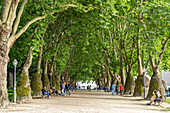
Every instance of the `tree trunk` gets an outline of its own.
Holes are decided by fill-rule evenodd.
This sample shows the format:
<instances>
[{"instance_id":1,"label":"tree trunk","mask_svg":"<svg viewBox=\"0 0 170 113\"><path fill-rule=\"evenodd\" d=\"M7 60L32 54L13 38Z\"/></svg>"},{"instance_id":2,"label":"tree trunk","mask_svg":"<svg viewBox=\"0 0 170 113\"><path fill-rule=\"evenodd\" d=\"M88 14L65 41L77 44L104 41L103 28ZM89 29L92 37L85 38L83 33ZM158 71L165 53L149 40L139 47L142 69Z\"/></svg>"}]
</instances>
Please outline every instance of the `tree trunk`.
<instances>
[{"instance_id":1,"label":"tree trunk","mask_svg":"<svg viewBox=\"0 0 170 113\"><path fill-rule=\"evenodd\" d=\"M133 96L142 96L144 89L141 79L142 78L144 77L142 75L138 75L137 80L135 82L135 88Z\"/></svg>"},{"instance_id":2,"label":"tree trunk","mask_svg":"<svg viewBox=\"0 0 170 113\"><path fill-rule=\"evenodd\" d=\"M103 83L104 81L103 86L106 87L107 85L106 74L105 69L106 68L102 67L103 75Z\"/></svg>"},{"instance_id":3,"label":"tree trunk","mask_svg":"<svg viewBox=\"0 0 170 113\"><path fill-rule=\"evenodd\" d=\"M135 85L133 77L131 73L132 69L133 68L129 67L126 80L125 89L125 93L127 94L131 94L132 95L134 93L134 89Z\"/></svg>"},{"instance_id":4,"label":"tree trunk","mask_svg":"<svg viewBox=\"0 0 170 113\"><path fill-rule=\"evenodd\" d=\"M162 82L159 72L159 70L155 67L153 70L153 75L152 75L149 87L149 90L147 98L151 98L152 94L153 91L156 90L160 91L160 92L164 99L165 98L166 98L165 88Z\"/></svg>"},{"instance_id":5,"label":"tree trunk","mask_svg":"<svg viewBox=\"0 0 170 113\"><path fill-rule=\"evenodd\" d=\"M8 87L13 87L13 73L11 72L9 72L8 79Z\"/></svg>"},{"instance_id":6,"label":"tree trunk","mask_svg":"<svg viewBox=\"0 0 170 113\"><path fill-rule=\"evenodd\" d=\"M111 77L112 78L111 85L115 83L115 77L113 76L117 76L112 74Z\"/></svg>"},{"instance_id":7,"label":"tree trunk","mask_svg":"<svg viewBox=\"0 0 170 113\"><path fill-rule=\"evenodd\" d=\"M37 63L37 73L39 73L40 75L41 69L41 63L43 50L43 44L40 48L40 50Z\"/></svg>"},{"instance_id":8,"label":"tree trunk","mask_svg":"<svg viewBox=\"0 0 170 113\"><path fill-rule=\"evenodd\" d=\"M110 81L109 70L107 70L107 85L111 86L110 83Z\"/></svg>"},{"instance_id":9,"label":"tree trunk","mask_svg":"<svg viewBox=\"0 0 170 113\"><path fill-rule=\"evenodd\" d=\"M55 61L55 55L54 57L53 55L52 60L51 66L49 72L51 74L52 72L52 76L50 75L49 77L50 83L51 85L50 86L56 85L55 84L54 82L55 80L55 77L53 77L54 73L53 74L53 69ZM54 79L54 80L53 80L53 79Z\"/></svg>"},{"instance_id":10,"label":"tree trunk","mask_svg":"<svg viewBox=\"0 0 170 113\"><path fill-rule=\"evenodd\" d=\"M121 78L121 82L124 87L126 79L124 71L123 60L122 51L120 49L120 73L119 74ZM122 49L122 44L120 44L120 48Z\"/></svg>"},{"instance_id":11,"label":"tree trunk","mask_svg":"<svg viewBox=\"0 0 170 113\"><path fill-rule=\"evenodd\" d=\"M9 105L8 95L7 88L7 66L9 59L8 55L9 49L7 45L8 45L8 38L6 37L9 37L9 33L3 32L1 31L3 31L0 25L0 107L8 107Z\"/></svg>"},{"instance_id":12,"label":"tree trunk","mask_svg":"<svg viewBox=\"0 0 170 113\"><path fill-rule=\"evenodd\" d=\"M50 68L50 72L53 72L53 68L55 61L55 56L53 56L52 59L51 67Z\"/></svg>"},{"instance_id":13,"label":"tree trunk","mask_svg":"<svg viewBox=\"0 0 170 113\"><path fill-rule=\"evenodd\" d=\"M60 88L60 72L57 76L56 65L55 63L54 65L54 74L56 81L56 88L59 92Z\"/></svg>"},{"instance_id":14,"label":"tree trunk","mask_svg":"<svg viewBox=\"0 0 170 113\"><path fill-rule=\"evenodd\" d=\"M48 65L48 60L47 60L43 62L44 67L43 74L43 87L46 86L49 90L50 86L50 83L48 77L47 71Z\"/></svg>"},{"instance_id":15,"label":"tree trunk","mask_svg":"<svg viewBox=\"0 0 170 113\"><path fill-rule=\"evenodd\" d=\"M135 90L133 95L136 96L142 96L143 91L143 87L144 88L142 83L141 78L143 78L144 74L143 76L142 66L141 57L140 52L141 54L140 49L140 39L138 34L137 41L137 49L138 63L138 75L137 79L135 83ZM139 34L140 30L138 27L138 32Z\"/></svg>"},{"instance_id":16,"label":"tree trunk","mask_svg":"<svg viewBox=\"0 0 170 113\"><path fill-rule=\"evenodd\" d=\"M21 101L25 100L29 100L32 99L31 94L31 90L29 80L29 69L32 63L32 58L33 56L32 55L33 51L31 46L30 46L28 54L27 59L24 65L22 70L21 75L23 74L26 75L27 79L26 80L26 84L22 84L25 86L22 86L26 88L29 87L29 95L25 97L22 97L18 96L18 99Z\"/></svg>"},{"instance_id":17,"label":"tree trunk","mask_svg":"<svg viewBox=\"0 0 170 113\"><path fill-rule=\"evenodd\" d=\"M160 74L158 69L160 64L161 63L156 62L155 61L156 65L154 65L153 59L151 55L149 55L149 58L151 63L153 74L150 82L148 95L147 98L150 98L151 96L151 92L152 94L153 90L159 90L160 91L162 96L164 97L162 98L166 98L165 88L162 82L162 79L160 78Z\"/></svg>"},{"instance_id":18,"label":"tree trunk","mask_svg":"<svg viewBox=\"0 0 170 113\"><path fill-rule=\"evenodd\" d=\"M18 3L16 2L15 6L12 3L12 1L4 0L3 1L3 5L1 13L0 22L0 107L8 107L9 105L8 95L7 88L7 65L9 61L8 52L9 54L10 49L8 45L9 43L9 37L12 30L13 18L8 18L9 13L10 6L12 6L14 7L10 9L13 10L14 15L15 13L15 7L17 7ZM6 20L9 19L8 21ZM9 23L6 23L7 22Z\"/></svg>"},{"instance_id":19,"label":"tree trunk","mask_svg":"<svg viewBox=\"0 0 170 113\"><path fill-rule=\"evenodd\" d=\"M143 75L143 71L142 71L141 52L140 52L140 39L139 36L137 38L138 73L139 73L139 75ZM138 33L140 33L140 29L138 28ZM138 34L139 35L139 34Z\"/></svg>"}]
</instances>

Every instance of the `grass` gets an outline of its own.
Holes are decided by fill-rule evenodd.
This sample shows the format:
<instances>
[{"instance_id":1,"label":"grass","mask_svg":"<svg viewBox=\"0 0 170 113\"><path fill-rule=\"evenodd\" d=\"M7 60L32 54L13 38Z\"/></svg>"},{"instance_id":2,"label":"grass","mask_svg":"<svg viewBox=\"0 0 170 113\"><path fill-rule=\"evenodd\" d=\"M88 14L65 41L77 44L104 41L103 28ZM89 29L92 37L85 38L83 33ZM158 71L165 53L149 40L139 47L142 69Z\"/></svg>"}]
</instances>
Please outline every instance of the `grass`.
<instances>
[{"instance_id":1,"label":"grass","mask_svg":"<svg viewBox=\"0 0 170 113\"><path fill-rule=\"evenodd\" d=\"M167 103L170 103L170 98L167 98Z\"/></svg>"}]
</instances>

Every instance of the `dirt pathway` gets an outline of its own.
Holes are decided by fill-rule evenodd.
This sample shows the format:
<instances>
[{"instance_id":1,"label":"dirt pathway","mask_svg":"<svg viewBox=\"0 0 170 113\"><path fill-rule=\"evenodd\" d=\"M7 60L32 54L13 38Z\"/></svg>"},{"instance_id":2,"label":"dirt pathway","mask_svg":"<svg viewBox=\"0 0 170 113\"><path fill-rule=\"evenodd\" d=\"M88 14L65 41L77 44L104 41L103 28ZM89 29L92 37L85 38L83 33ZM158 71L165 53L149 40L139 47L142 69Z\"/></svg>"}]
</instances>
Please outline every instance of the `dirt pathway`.
<instances>
[{"instance_id":1,"label":"dirt pathway","mask_svg":"<svg viewBox=\"0 0 170 113\"><path fill-rule=\"evenodd\" d=\"M149 101L143 100L142 101L141 97L137 97L117 96L112 96L111 93L105 92L100 92L92 91L90 92L83 90L79 91L73 91L71 96L54 96L49 99L32 99L31 101L22 103L23 104L17 104L12 107L5 109L0 108L0 113L166 113L170 112L170 111L168 111L167 107L170 108L170 104L166 103L163 103L162 106L158 106L154 105L152 106L148 106L145 104Z\"/></svg>"}]
</instances>

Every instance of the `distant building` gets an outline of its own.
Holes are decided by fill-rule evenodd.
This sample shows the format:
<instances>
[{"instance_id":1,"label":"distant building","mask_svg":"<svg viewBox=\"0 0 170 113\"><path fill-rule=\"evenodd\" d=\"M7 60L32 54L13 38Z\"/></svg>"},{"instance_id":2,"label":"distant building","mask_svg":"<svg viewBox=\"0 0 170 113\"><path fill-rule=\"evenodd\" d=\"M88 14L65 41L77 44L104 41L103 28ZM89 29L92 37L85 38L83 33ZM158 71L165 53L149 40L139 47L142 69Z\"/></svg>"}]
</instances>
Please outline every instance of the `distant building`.
<instances>
[{"instance_id":1,"label":"distant building","mask_svg":"<svg viewBox=\"0 0 170 113\"><path fill-rule=\"evenodd\" d=\"M97 86L96 82L91 80L92 81L84 81L86 82L81 81L77 82L77 87L81 89L87 89L88 84L90 86L91 84L91 89L95 89Z\"/></svg>"},{"instance_id":2,"label":"distant building","mask_svg":"<svg viewBox=\"0 0 170 113\"><path fill-rule=\"evenodd\" d=\"M166 86L170 86L170 72L166 71L168 72L164 71L162 71L162 80L164 80L166 84Z\"/></svg>"}]
</instances>

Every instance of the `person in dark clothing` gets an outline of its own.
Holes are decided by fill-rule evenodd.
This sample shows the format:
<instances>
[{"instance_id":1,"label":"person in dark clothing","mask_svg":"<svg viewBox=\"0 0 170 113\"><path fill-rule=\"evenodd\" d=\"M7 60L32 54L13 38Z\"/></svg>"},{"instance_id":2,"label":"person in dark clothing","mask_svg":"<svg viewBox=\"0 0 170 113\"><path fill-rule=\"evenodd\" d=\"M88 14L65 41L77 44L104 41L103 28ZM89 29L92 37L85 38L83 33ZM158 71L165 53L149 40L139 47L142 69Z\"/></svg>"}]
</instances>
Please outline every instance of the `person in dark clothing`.
<instances>
[{"instance_id":1,"label":"person in dark clothing","mask_svg":"<svg viewBox=\"0 0 170 113\"><path fill-rule=\"evenodd\" d=\"M74 88L76 92L77 90L77 85L75 83L75 88Z\"/></svg>"},{"instance_id":2,"label":"person in dark clothing","mask_svg":"<svg viewBox=\"0 0 170 113\"><path fill-rule=\"evenodd\" d=\"M146 104L148 105L152 105L152 104L158 97L157 91L155 90L154 89L153 94L151 98L149 103Z\"/></svg>"},{"instance_id":3,"label":"person in dark clothing","mask_svg":"<svg viewBox=\"0 0 170 113\"><path fill-rule=\"evenodd\" d=\"M68 91L68 85L70 84L66 83L65 88L65 93L69 92Z\"/></svg>"},{"instance_id":4,"label":"person in dark clothing","mask_svg":"<svg viewBox=\"0 0 170 113\"><path fill-rule=\"evenodd\" d=\"M118 96L119 90L119 85L117 83L116 88L116 93Z\"/></svg>"},{"instance_id":5,"label":"person in dark clothing","mask_svg":"<svg viewBox=\"0 0 170 113\"><path fill-rule=\"evenodd\" d=\"M62 95L62 84L60 84L60 91Z\"/></svg>"},{"instance_id":6,"label":"person in dark clothing","mask_svg":"<svg viewBox=\"0 0 170 113\"><path fill-rule=\"evenodd\" d=\"M116 87L116 92L118 96L119 90L119 82L117 82Z\"/></svg>"},{"instance_id":7,"label":"person in dark clothing","mask_svg":"<svg viewBox=\"0 0 170 113\"><path fill-rule=\"evenodd\" d=\"M55 91L55 87L52 87L52 93L55 93L58 97L58 95L62 95L56 90Z\"/></svg>"},{"instance_id":8,"label":"person in dark clothing","mask_svg":"<svg viewBox=\"0 0 170 113\"><path fill-rule=\"evenodd\" d=\"M49 94L50 95L47 90L45 85L44 88L41 90L43 95L47 95L47 98L49 98Z\"/></svg>"},{"instance_id":9,"label":"person in dark clothing","mask_svg":"<svg viewBox=\"0 0 170 113\"><path fill-rule=\"evenodd\" d=\"M71 86L71 82L68 86L69 97L71 95L71 91L72 87Z\"/></svg>"},{"instance_id":10,"label":"person in dark clothing","mask_svg":"<svg viewBox=\"0 0 170 113\"><path fill-rule=\"evenodd\" d=\"M157 101L158 101L160 105L161 100L160 96L161 96L159 91L157 91L156 93L155 91L156 99L154 101L155 105Z\"/></svg>"}]
</instances>

